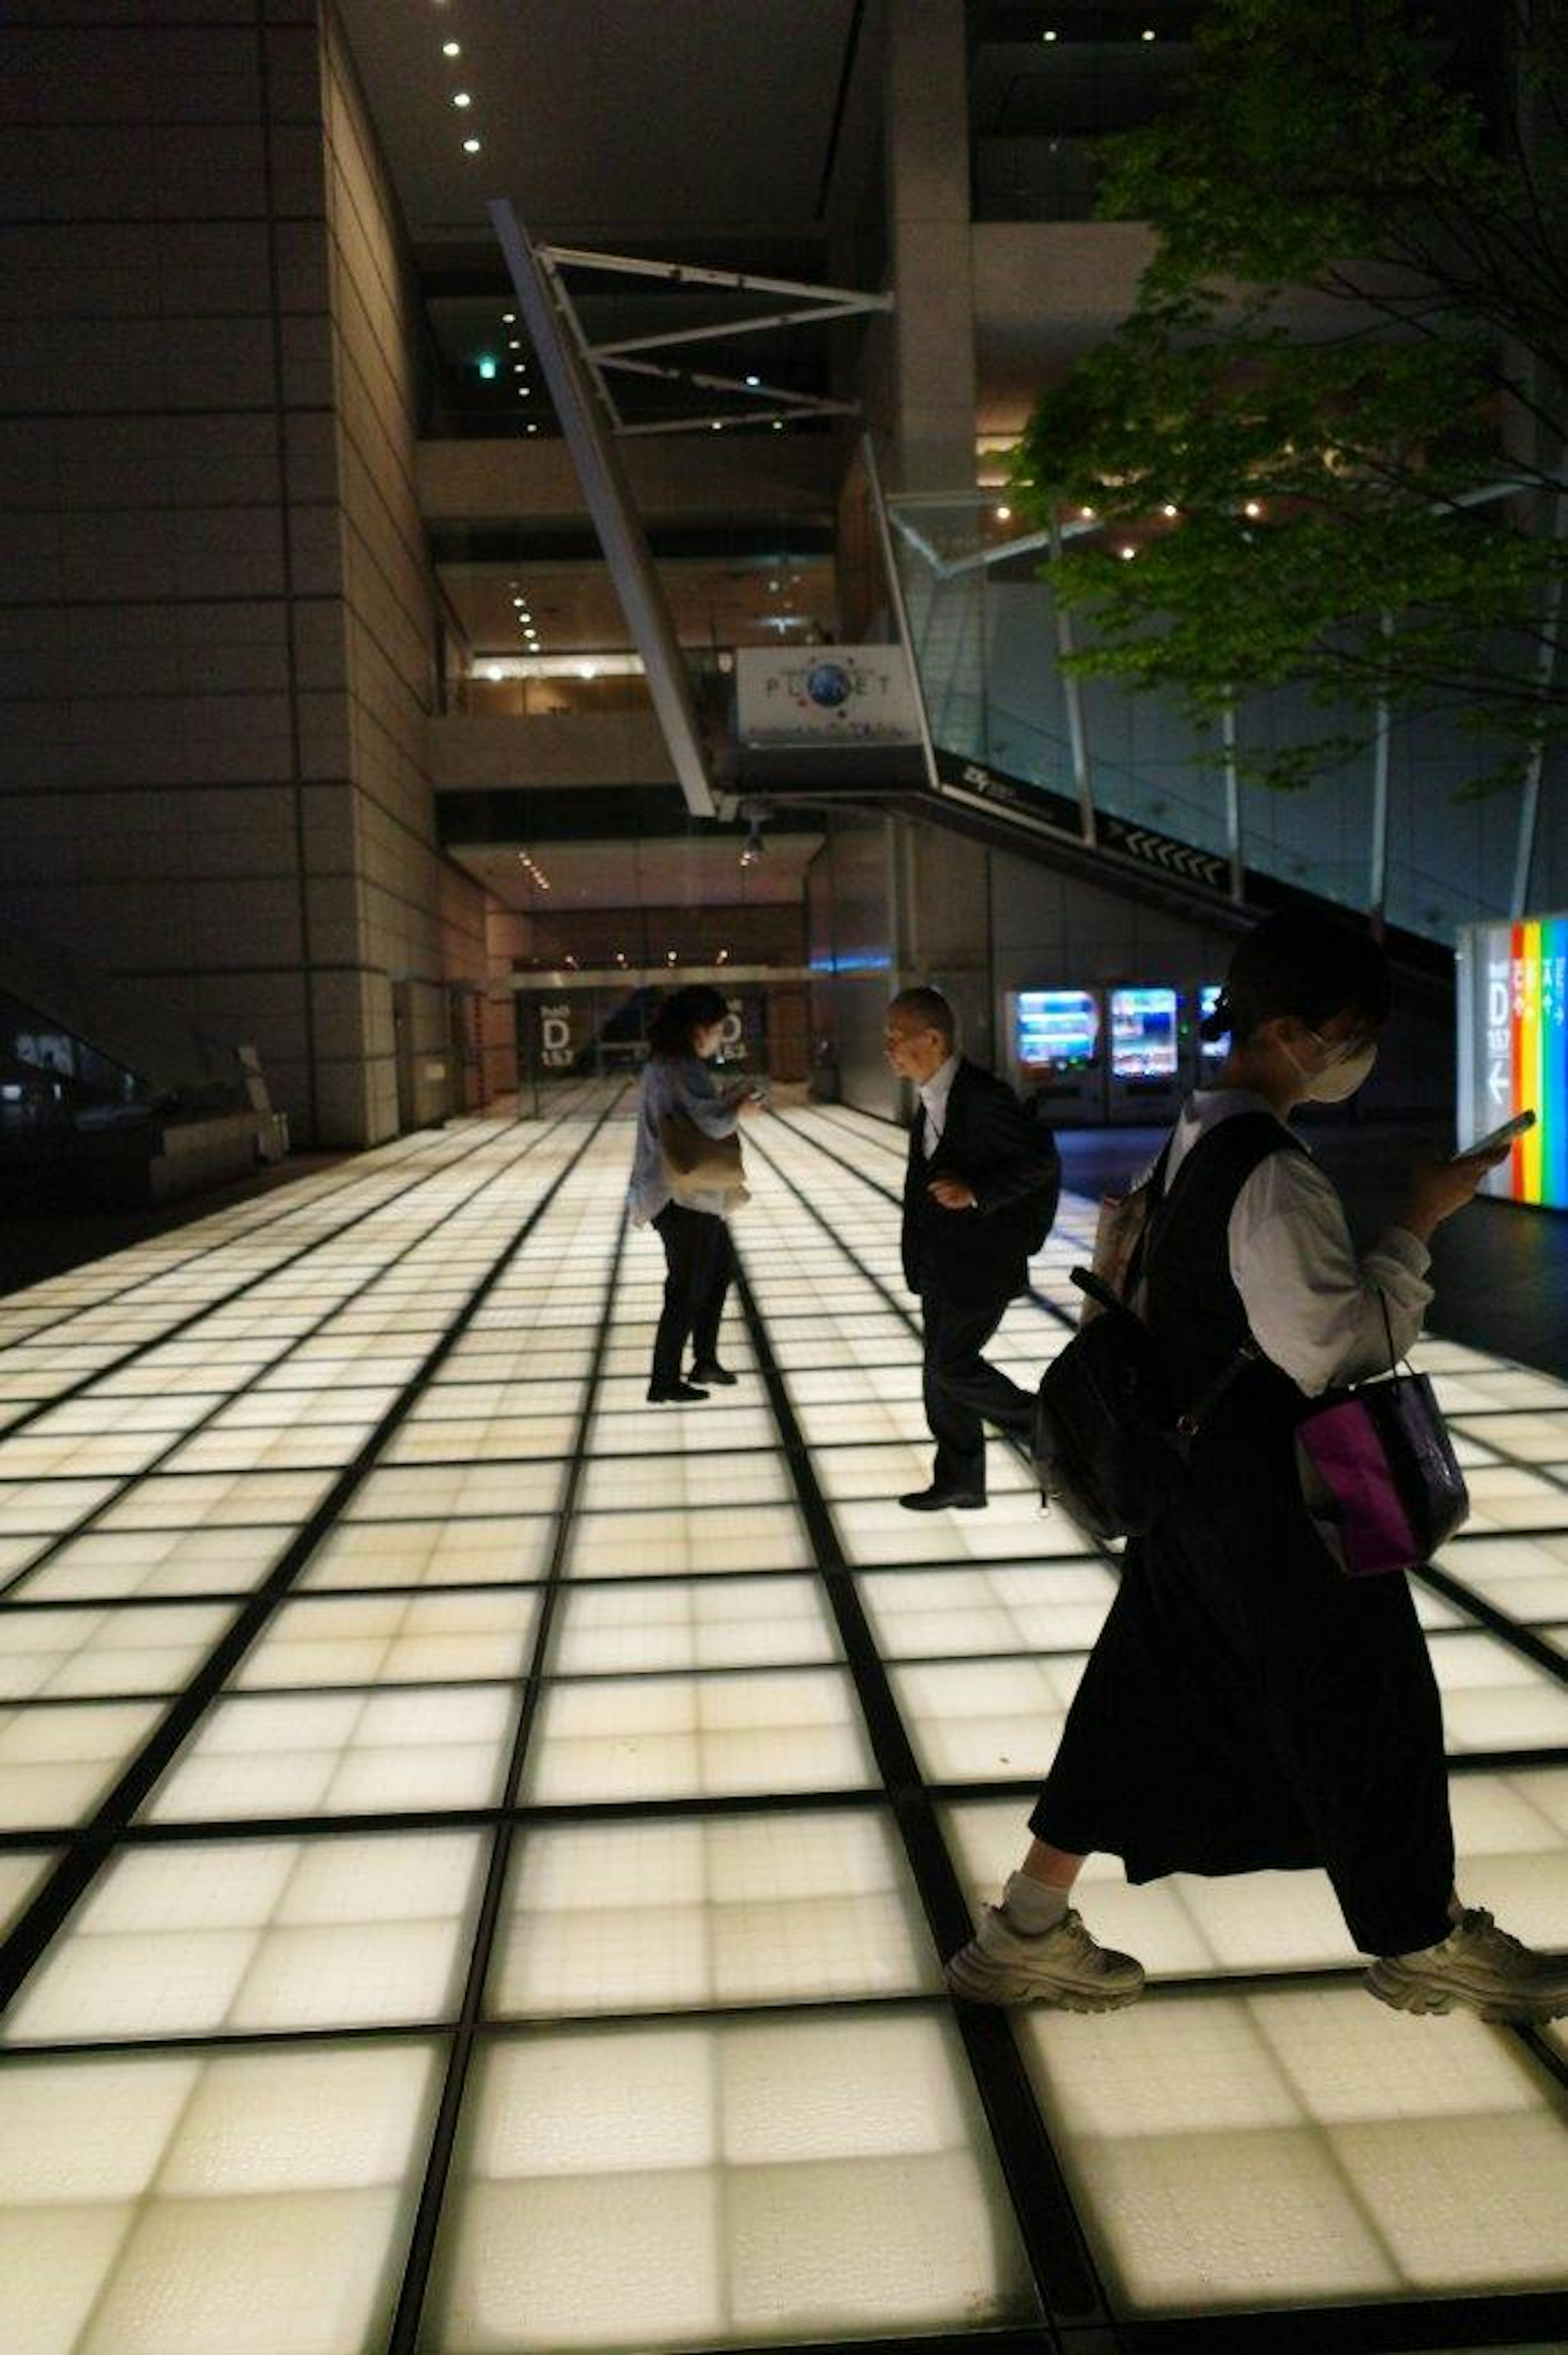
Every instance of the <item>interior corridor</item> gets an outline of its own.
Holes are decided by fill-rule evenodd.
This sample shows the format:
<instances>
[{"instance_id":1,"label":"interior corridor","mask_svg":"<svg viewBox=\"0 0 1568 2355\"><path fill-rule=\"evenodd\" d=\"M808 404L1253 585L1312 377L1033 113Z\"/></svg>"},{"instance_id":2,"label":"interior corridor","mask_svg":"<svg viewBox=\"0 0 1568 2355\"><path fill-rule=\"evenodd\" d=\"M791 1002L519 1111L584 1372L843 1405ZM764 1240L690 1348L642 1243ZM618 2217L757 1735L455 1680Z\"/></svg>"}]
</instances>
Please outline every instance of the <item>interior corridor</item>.
<instances>
[{"instance_id":1,"label":"interior corridor","mask_svg":"<svg viewBox=\"0 0 1568 2355\"><path fill-rule=\"evenodd\" d=\"M980 2342L1000 2350L1441 2348L1502 2343L1557 2339L1568 2206L1568 2036L1390 2013L1366 1996L1325 1881L1313 1874L1127 1886L1097 1859L1081 1893L1093 1929L1146 1961L1150 1992L1124 2014L992 2016L949 2003L939 1962L1006 1870L1117 1575L995 1441L988 1512L915 1518L895 1499L927 1476L917 1331L898 1271L899 1133L843 1109L770 1114L747 1132L752 1188L723 1354L744 1379L700 1408L649 1410L642 1398L663 1269L657 1239L625 1221L630 1095L578 1087L537 1122L479 1120L417 1135L0 1302L0 2304L6 2355L286 2355ZM1568 1382L1435 1337L1420 1345L1462 1447L1474 1516L1419 1587L1445 1700L1464 1893L1527 1940L1561 1942L1568 1902ZM1072 1197L995 1353L1030 1381L1066 1335L1093 1212Z\"/></svg>"}]
</instances>

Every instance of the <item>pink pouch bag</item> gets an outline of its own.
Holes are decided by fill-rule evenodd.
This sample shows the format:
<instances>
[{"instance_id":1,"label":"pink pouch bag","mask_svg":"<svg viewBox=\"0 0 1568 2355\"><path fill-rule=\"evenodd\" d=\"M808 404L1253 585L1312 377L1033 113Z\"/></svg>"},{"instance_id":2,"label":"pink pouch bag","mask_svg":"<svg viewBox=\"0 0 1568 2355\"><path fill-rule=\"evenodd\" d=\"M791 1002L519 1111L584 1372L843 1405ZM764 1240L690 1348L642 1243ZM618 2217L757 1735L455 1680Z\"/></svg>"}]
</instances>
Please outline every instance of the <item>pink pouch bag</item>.
<instances>
[{"instance_id":1,"label":"pink pouch bag","mask_svg":"<svg viewBox=\"0 0 1568 2355\"><path fill-rule=\"evenodd\" d=\"M1304 1497L1325 1541L1348 1576L1361 1577L1407 1570L1426 1562L1467 1518L1470 1499L1447 1431L1427 1376L1408 1372L1376 1379L1307 1412L1296 1427L1297 1457Z\"/></svg>"}]
</instances>

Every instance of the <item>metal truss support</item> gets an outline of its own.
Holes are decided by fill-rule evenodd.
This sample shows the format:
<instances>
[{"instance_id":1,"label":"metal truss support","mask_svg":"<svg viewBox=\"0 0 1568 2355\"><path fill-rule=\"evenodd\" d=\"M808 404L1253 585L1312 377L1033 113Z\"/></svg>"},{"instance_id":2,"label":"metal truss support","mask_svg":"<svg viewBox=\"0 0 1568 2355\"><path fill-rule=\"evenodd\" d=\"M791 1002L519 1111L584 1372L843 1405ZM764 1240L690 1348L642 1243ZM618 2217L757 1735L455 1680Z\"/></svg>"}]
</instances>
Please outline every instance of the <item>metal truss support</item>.
<instances>
[{"instance_id":1,"label":"metal truss support","mask_svg":"<svg viewBox=\"0 0 1568 2355\"><path fill-rule=\"evenodd\" d=\"M571 325L581 359L592 373L616 433L628 437L788 421L799 418L858 414L858 404L775 387L758 378L710 374L646 357L657 352L789 326L891 310L895 296L560 246L540 245L536 257L556 288L558 307ZM594 344L588 339L564 282L565 272L588 270L736 294L787 297L785 304L758 314ZM749 405L747 413L715 416L711 407L676 419L630 424L622 415L608 378L614 371L654 378L705 391L735 396Z\"/></svg>"},{"instance_id":2,"label":"metal truss support","mask_svg":"<svg viewBox=\"0 0 1568 2355\"><path fill-rule=\"evenodd\" d=\"M715 794L686 666L614 441L602 422L574 335L567 331L540 258L509 200L496 199L488 208L513 282L628 623L643 662L650 692L689 811L700 816L716 815Z\"/></svg>"}]
</instances>

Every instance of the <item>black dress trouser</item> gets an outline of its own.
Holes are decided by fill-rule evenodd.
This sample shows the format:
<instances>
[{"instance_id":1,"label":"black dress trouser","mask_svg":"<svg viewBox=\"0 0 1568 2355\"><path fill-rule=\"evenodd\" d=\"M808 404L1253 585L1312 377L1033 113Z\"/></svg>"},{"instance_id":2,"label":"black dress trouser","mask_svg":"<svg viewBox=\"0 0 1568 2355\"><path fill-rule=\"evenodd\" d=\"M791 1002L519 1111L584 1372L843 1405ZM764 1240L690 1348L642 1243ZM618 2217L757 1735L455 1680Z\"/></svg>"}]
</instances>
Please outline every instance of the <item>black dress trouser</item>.
<instances>
[{"instance_id":1,"label":"black dress trouser","mask_svg":"<svg viewBox=\"0 0 1568 2355\"><path fill-rule=\"evenodd\" d=\"M981 1353L998 1328L1010 1304L1007 1296L980 1302L956 1301L927 1288L921 1293L924 1330L923 1398L927 1424L937 1444L934 1479L938 1486L954 1486L984 1495L986 1486L984 1423L1027 1437L1033 1424L1033 1397L984 1359Z\"/></svg>"},{"instance_id":2,"label":"black dress trouser","mask_svg":"<svg viewBox=\"0 0 1568 2355\"><path fill-rule=\"evenodd\" d=\"M651 1382L653 1390L670 1389L682 1380L683 1350L690 1336L694 1362L703 1365L716 1359L719 1327L733 1270L733 1251L726 1221L717 1214L694 1210L672 1201L652 1220L665 1250L667 1268L662 1313L656 1333Z\"/></svg>"}]
</instances>

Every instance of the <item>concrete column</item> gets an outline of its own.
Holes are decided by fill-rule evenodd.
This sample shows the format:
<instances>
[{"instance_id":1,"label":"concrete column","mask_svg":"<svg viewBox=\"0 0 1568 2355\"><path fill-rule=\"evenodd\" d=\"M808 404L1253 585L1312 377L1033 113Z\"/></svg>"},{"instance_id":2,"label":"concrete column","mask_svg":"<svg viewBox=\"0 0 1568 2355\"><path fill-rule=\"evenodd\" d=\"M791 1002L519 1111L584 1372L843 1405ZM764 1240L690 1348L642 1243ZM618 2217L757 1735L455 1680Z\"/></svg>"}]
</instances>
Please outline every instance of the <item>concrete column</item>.
<instances>
[{"instance_id":1,"label":"concrete column","mask_svg":"<svg viewBox=\"0 0 1568 2355\"><path fill-rule=\"evenodd\" d=\"M968 488L973 482L976 406L966 47L963 0L887 0L884 119L885 144L889 278L898 303L890 321L883 392L889 487L897 490Z\"/></svg>"}]
</instances>

